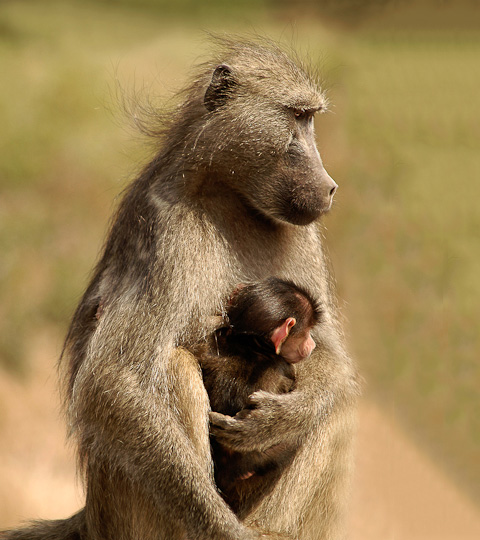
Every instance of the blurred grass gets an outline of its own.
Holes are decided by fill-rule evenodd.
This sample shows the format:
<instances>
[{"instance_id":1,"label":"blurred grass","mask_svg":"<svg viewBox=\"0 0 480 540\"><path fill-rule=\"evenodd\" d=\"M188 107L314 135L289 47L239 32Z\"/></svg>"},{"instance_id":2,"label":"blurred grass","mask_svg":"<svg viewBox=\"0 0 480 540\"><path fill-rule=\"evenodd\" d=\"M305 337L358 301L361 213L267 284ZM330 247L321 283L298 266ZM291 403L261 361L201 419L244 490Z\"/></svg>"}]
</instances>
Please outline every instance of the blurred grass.
<instances>
[{"instance_id":1,"label":"blurred grass","mask_svg":"<svg viewBox=\"0 0 480 540\"><path fill-rule=\"evenodd\" d=\"M61 338L96 258L117 196L147 155L117 110L116 79L127 88L144 85L164 97L181 86L190 66L204 49L200 28L216 31L256 31L292 41L323 67L330 89L334 113L317 120L319 145L330 173L340 182L335 211L327 219L327 237L350 324L351 340L370 392L399 415L429 449L444 460L476 497L480 497L480 422L478 418L480 371L479 365L480 273L479 153L479 72L480 34L468 1L431 12L431 3L419 8L410 3L404 9L388 8L365 17L355 31L342 29L343 20L327 9L328 18L322 18L322 8L308 6L305 18L291 23L292 5L282 1L282 11L274 10L269 2L240 3L233 15L217 2L199 4L185 0L176 13L165 9L166 2L123 2L27 1L4 1L0 6L0 64L3 68L0 89L0 364L6 369L28 375L29 344L45 327ZM432 19L445 22L434 26Z\"/></svg>"},{"instance_id":2,"label":"blurred grass","mask_svg":"<svg viewBox=\"0 0 480 540\"><path fill-rule=\"evenodd\" d=\"M354 331L361 359L373 390L384 401L390 401L433 451L463 473L478 497L480 466L480 421L478 415L480 372L479 356L480 282L480 214L478 210L480 158L477 147L480 140L480 104L477 98L480 72L474 70L480 51L479 35L459 35L443 40L441 35L390 35L370 33L359 38L349 56L351 70L348 82L348 129L351 151L348 178L348 222L342 221L342 248L356 274L343 276L355 288L351 295L357 301Z\"/></svg>"}]
</instances>

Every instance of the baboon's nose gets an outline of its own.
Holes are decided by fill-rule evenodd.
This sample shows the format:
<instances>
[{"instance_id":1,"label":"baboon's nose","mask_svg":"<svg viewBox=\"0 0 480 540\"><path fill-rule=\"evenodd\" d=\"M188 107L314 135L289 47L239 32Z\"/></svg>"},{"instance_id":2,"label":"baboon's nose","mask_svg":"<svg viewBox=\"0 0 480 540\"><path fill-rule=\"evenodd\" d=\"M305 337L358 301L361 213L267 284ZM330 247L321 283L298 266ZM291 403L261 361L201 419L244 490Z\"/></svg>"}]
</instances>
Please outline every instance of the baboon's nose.
<instances>
[{"instance_id":1,"label":"baboon's nose","mask_svg":"<svg viewBox=\"0 0 480 540\"><path fill-rule=\"evenodd\" d=\"M321 182L323 185L323 192L330 200L330 202L333 198L335 194L338 187L337 183L333 180L331 176L323 169L323 172Z\"/></svg>"},{"instance_id":2,"label":"baboon's nose","mask_svg":"<svg viewBox=\"0 0 480 540\"><path fill-rule=\"evenodd\" d=\"M332 205L334 196L337 190L338 186L334 180L330 177L328 177L329 183L328 189L327 194L328 192L328 200L327 205L328 203L328 209L330 209Z\"/></svg>"}]
</instances>

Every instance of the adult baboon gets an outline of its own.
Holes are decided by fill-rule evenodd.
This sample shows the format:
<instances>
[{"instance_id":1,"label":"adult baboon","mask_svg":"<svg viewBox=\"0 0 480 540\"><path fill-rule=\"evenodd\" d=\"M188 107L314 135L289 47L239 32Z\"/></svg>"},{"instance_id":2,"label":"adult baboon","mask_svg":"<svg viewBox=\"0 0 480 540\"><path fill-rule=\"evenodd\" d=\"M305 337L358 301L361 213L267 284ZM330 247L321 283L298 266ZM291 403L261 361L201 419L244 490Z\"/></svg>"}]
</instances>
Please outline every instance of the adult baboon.
<instances>
[{"instance_id":1,"label":"adult baboon","mask_svg":"<svg viewBox=\"0 0 480 540\"><path fill-rule=\"evenodd\" d=\"M273 539L281 532L303 540L337 539L348 474L353 407L357 390L355 371L343 345L316 219L330 208L336 185L324 169L314 141L313 114L325 108L325 98L305 71L273 44L225 42L215 61L205 65L160 133L158 154L126 191L92 280L75 313L65 342L62 363L66 370L66 400L71 433L76 438L87 487L85 508L72 518L13 533L5 538L114 540L203 539L241 540L260 538L263 530ZM272 491L241 523L219 495L213 482L209 440L209 403L196 359L184 348L211 332L210 317L221 309L232 288L239 282L261 280L270 274L291 279L315 293L326 310L322 331L313 334L317 346L310 358L298 365L297 388L288 394L255 393L250 414L240 418L214 416L215 438L234 449L262 450L293 440L301 448Z\"/></svg>"},{"instance_id":2,"label":"adult baboon","mask_svg":"<svg viewBox=\"0 0 480 540\"><path fill-rule=\"evenodd\" d=\"M322 311L318 303L309 292L291 282L274 277L270 277L262 281L239 286L228 303L225 320L208 339L199 343L192 351L200 363L204 385L207 391L212 411L231 416L249 414L249 398L255 392L260 390L279 394L293 391L296 383L295 365L309 357L315 347L311 332L321 319ZM273 487L285 468L289 465L297 450L297 445L289 441L263 451L236 452L211 439L215 482L223 498L239 517L246 516Z\"/></svg>"}]
</instances>

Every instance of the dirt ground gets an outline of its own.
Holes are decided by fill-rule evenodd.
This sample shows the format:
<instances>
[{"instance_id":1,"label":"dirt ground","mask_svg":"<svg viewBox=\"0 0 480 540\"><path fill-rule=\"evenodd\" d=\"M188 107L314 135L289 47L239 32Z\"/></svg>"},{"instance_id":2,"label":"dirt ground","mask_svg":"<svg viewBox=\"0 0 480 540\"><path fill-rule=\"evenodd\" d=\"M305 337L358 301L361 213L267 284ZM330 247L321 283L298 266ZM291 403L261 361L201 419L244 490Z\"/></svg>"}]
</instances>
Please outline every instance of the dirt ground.
<instances>
[{"instance_id":1,"label":"dirt ground","mask_svg":"<svg viewBox=\"0 0 480 540\"><path fill-rule=\"evenodd\" d=\"M365 402L360 404L356 454L356 464L349 527L349 540L469 540L480 539L480 513L466 497L450 482L442 471L423 453L418 449L394 421L386 415L373 403Z\"/></svg>"},{"instance_id":2,"label":"dirt ground","mask_svg":"<svg viewBox=\"0 0 480 540\"><path fill-rule=\"evenodd\" d=\"M350 540L475 540L480 538L480 513L472 504L420 450L412 443L395 422L370 401L360 404L356 457L356 469L348 527ZM16 525L22 520L34 518L57 518L69 515L82 505L83 494L80 484L76 479L73 452L64 445L64 424L60 414L56 375L53 368L57 351L49 351L50 362L33 362L37 367L26 385L0 372L0 529ZM44 341L36 344L38 356L51 342L51 336L44 336Z\"/></svg>"}]
</instances>

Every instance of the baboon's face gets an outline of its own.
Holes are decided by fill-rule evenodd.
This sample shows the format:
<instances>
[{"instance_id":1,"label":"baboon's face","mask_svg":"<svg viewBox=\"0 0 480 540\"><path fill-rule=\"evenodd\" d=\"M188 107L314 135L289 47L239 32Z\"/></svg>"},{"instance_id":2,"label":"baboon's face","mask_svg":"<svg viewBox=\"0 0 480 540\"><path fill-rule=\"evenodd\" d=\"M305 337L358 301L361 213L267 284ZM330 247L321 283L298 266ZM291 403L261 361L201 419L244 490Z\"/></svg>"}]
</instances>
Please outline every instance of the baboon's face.
<instances>
[{"instance_id":1,"label":"baboon's face","mask_svg":"<svg viewBox=\"0 0 480 540\"><path fill-rule=\"evenodd\" d=\"M229 184L241 194L251 206L270 218L298 225L309 224L330 209L337 185L325 170L316 146L314 132L314 115L325 107L325 99L299 76L275 80L269 78L237 75L227 65L217 66L205 97L205 106L212 112L209 129L216 135L215 151L210 155L216 170L229 179Z\"/></svg>"},{"instance_id":2,"label":"baboon's face","mask_svg":"<svg viewBox=\"0 0 480 540\"><path fill-rule=\"evenodd\" d=\"M282 124L281 129L288 137L285 145L274 154L269 169L264 169L263 181L254 184L256 188L252 192L251 199L254 205L270 217L298 225L305 225L313 221L331 208L337 185L325 170L316 146L314 134L313 119L316 109L294 108L287 108L279 117ZM274 126L272 133L276 132Z\"/></svg>"}]
</instances>

